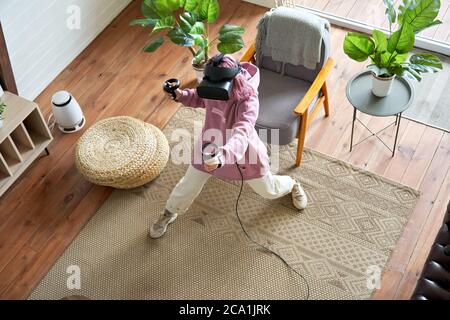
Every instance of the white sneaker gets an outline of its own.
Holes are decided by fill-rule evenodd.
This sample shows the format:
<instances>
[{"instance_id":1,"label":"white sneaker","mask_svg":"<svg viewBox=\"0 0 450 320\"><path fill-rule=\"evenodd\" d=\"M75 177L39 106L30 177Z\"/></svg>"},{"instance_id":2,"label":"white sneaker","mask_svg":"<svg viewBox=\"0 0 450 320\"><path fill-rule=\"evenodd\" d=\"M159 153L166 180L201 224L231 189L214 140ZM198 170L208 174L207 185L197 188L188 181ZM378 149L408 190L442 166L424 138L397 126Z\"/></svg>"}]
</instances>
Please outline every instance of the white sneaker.
<instances>
[{"instance_id":1,"label":"white sneaker","mask_svg":"<svg viewBox=\"0 0 450 320\"><path fill-rule=\"evenodd\" d=\"M293 204L297 209L302 210L306 208L307 206L307 196L301 185L299 181L294 178L295 182L294 186L292 190L292 198Z\"/></svg>"},{"instance_id":2,"label":"white sneaker","mask_svg":"<svg viewBox=\"0 0 450 320\"><path fill-rule=\"evenodd\" d=\"M175 221L177 217L177 214L172 213L167 210L165 210L164 214L150 227L149 234L150 238L155 239L159 238L164 235L167 229L168 225Z\"/></svg>"}]
</instances>

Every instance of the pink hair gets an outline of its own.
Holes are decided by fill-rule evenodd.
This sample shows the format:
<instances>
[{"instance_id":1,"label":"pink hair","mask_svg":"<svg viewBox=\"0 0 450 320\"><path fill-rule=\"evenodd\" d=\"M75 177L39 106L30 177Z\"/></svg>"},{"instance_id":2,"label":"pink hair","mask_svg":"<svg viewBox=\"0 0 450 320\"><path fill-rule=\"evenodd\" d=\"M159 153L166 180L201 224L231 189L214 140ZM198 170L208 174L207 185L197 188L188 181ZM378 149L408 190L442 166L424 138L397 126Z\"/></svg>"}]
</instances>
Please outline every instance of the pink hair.
<instances>
[{"instance_id":1,"label":"pink hair","mask_svg":"<svg viewBox=\"0 0 450 320\"><path fill-rule=\"evenodd\" d=\"M243 101L256 94L255 88L251 85L247 79L248 73L246 70L242 69L240 73L234 78L233 89L231 98L235 101ZM226 55L222 61L219 65L221 67L230 68L234 68L238 66L238 64L234 58L230 55Z\"/></svg>"}]
</instances>

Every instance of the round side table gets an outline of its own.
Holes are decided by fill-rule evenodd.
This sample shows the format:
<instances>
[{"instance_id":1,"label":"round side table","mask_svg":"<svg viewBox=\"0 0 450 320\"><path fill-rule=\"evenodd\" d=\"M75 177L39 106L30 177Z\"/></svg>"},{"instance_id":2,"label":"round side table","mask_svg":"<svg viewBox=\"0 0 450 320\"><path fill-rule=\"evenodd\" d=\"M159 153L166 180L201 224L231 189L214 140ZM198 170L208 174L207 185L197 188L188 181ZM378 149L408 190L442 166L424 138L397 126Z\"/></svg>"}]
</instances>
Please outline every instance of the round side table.
<instances>
[{"instance_id":1,"label":"round side table","mask_svg":"<svg viewBox=\"0 0 450 320\"><path fill-rule=\"evenodd\" d=\"M370 69L357 74L347 83L346 94L349 101L354 108L351 135L350 152L356 146L371 137L375 136L379 140L392 152L392 156L394 156L396 147L402 114L411 104L414 99L414 88L408 80L400 77L395 78L390 95L382 98L373 95L372 90L372 75ZM373 116L378 117L395 116L395 121L379 131L374 132L357 118L357 111ZM393 150L380 138L379 134L391 126L397 126L396 131ZM372 134L357 143L353 144L354 129L356 120Z\"/></svg>"}]
</instances>

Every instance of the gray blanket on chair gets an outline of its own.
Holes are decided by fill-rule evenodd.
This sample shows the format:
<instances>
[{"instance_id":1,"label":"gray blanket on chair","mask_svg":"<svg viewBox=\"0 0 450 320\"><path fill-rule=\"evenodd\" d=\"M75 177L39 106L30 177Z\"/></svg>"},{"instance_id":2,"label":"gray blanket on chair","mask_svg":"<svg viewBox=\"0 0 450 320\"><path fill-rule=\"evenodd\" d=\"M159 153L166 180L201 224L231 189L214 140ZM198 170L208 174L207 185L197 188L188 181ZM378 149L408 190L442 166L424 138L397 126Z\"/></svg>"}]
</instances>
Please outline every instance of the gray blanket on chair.
<instances>
[{"instance_id":1,"label":"gray blanket on chair","mask_svg":"<svg viewBox=\"0 0 450 320\"><path fill-rule=\"evenodd\" d=\"M330 30L330 23L326 20L303 10L284 7L279 7L268 11L258 24L258 33L256 53L257 63L260 63L262 57L269 56L274 60L295 65L302 65L309 69L315 69L321 58L322 37L325 30Z\"/></svg>"}]
</instances>

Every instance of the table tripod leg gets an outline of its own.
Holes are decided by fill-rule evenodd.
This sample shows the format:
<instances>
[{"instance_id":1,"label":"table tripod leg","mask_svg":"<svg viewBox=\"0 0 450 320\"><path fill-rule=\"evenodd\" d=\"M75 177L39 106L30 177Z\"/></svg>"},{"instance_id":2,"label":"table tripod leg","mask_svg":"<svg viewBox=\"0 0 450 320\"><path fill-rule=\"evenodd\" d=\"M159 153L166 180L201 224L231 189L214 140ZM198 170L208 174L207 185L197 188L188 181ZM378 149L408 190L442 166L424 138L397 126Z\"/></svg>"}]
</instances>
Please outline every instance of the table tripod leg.
<instances>
[{"instance_id":1,"label":"table tripod leg","mask_svg":"<svg viewBox=\"0 0 450 320\"><path fill-rule=\"evenodd\" d=\"M395 139L394 143L394 147L392 151L392 157L394 157L396 149L397 144L398 136L400 125L402 114L401 112L400 114L396 115L396 126L397 124ZM398 122L397 120L398 118Z\"/></svg>"},{"instance_id":2,"label":"table tripod leg","mask_svg":"<svg viewBox=\"0 0 450 320\"><path fill-rule=\"evenodd\" d=\"M352 122L351 139L350 148L350 152L352 151L353 145L354 128L355 122L356 120L356 116L357 110L355 107L354 110Z\"/></svg>"}]
</instances>

